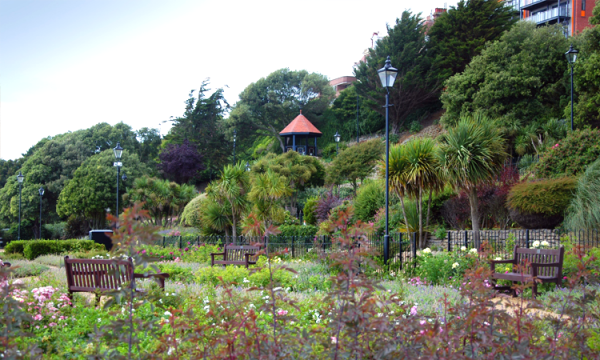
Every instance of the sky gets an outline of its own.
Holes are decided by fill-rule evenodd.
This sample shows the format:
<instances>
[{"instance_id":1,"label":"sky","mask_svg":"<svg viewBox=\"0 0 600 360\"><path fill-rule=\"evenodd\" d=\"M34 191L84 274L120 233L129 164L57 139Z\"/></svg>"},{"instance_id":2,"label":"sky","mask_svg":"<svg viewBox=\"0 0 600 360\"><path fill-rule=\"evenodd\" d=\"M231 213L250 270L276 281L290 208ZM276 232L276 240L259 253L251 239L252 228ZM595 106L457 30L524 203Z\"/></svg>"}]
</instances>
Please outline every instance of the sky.
<instances>
[{"instance_id":1,"label":"sky","mask_svg":"<svg viewBox=\"0 0 600 360\"><path fill-rule=\"evenodd\" d=\"M0 159L17 159L42 138L87 128L101 122L113 124L124 122L136 130L144 127L159 128L164 136L170 126L162 121L182 115L190 90L199 88L202 81L209 78L211 89L224 88L227 101L233 106L246 86L282 68L320 73L331 79L352 74L353 66L371 44L372 33L386 34L386 24L393 25L404 10L421 13L424 19L434 8L455 5L457 1L445 3L437 0L423 0L418 2L382 0L375 2L352 0L205 0L0 0Z\"/></svg>"}]
</instances>

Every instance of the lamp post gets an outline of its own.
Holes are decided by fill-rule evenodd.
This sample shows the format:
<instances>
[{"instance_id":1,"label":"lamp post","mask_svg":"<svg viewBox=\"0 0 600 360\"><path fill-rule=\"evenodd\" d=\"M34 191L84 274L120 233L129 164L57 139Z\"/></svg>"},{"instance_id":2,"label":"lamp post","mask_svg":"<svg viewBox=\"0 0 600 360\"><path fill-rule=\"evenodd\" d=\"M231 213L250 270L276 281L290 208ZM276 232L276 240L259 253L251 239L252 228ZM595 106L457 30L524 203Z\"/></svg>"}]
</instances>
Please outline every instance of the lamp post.
<instances>
[{"instance_id":1,"label":"lamp post","mask_svg":"<svg viewBox=\"0 0 600 360\"><path fill-rule=\"evenodd\" d=\"M122 166L121 158L123 150L122 146L121 148L119 141L116 146L113 150L115 156L116 162L114 162L114 166L117 167L117 172L116 193L116 209L115 214L118 218L119 210L119 185L120 169Z\"/></svg>"},{"instance_id":2,"label":"lamp post","mask_svg":"<svg viewBox=\"0 0 600 360\"><path fill-rule=\"evenodd\" d=\"M38 191L39 192L40 200L40 215L39 219L40 225L40 233L39 238L41 241L42 233L42 198L44 194L44 190L43 187L40 187Z\"/></svg>"},{"instance_id":3,"label":"lamp post","mask_svg":"<svg viewBox=\"0 0 600 360\"><path fill-rule=\"evenodd\" d=\"M250 171L251 171L250 165L248 161L247 161L246 165L245 170L249 172Z\"/></svg>"},{"instance_id":4,"label":"lamp post","mask_svg":"<svg viewBox=\"0 0 600 360\"><path fill-rule=\"evenodd\" d=\"M573 92L574 94L573 87L573 68L577 58L578 52L578 50L574 49L572 44L571 44L569 49L565 54L566 57L570 65L571 69L571 131L575 130L574 129L573 112Z\"/></svg>"},{"instance_id":5,"label":"lamp post","mask_svg":"<svg viewBox=\"0 0 600 360\"><path fill-rule=\"evenodd\" d=\"M339 142L341 138L340 134L336 131L335 136L334 134L334 138L336 143L336 156L339 152Z\"/></svg>"},{"instance_id":6,"label":"lamp post","mask_svg":"<svg viewBox=\"0 0 600 360\"><path fill-rule=\"evenodd\" d=\"M235 166L235 156L236 140L236 133L237 133L236 129L234 129L233 136L233 162Z\"/></svg>"},{"instance_id":7,"label":"lamp post","mask_svg":"<svg viewBox=\"0 0 600 360\"><path fill-rule=\"evenodd\" d=\"M124 183L127 179L127 175L124 173L121 177L121 178L123 181Z\"/></svg>"},{"instance_id":8,"label":"lamp post","mask_svg":"<svg viewBox=\"0 0 600 360\"><path fill-rule=\"evenodd\" d=\"M20 240L20 235L21 215L21 196L22 184L24 180L24 175L22 175L21 170L17 176L17 180L19 184L19 208L18 227L18 240Z\"/></svg>"},{"instance_id":9,"label":"lamp post","mask_svg":"<svg viewBox=\"0 0 600 360\"><path fill-rule=\"evenodd\" d=\"M397 76L398 70L392 67L390 58L388 55L384 67L378 70L378 74L382 85L386 90L386 102L385 106L386 118L386 139L385 168L385 225L384 248L384 264L387 264L389 257L389 107L394 105L389 104L389 88L392 87Z\"/></svg>"}]
</instances>

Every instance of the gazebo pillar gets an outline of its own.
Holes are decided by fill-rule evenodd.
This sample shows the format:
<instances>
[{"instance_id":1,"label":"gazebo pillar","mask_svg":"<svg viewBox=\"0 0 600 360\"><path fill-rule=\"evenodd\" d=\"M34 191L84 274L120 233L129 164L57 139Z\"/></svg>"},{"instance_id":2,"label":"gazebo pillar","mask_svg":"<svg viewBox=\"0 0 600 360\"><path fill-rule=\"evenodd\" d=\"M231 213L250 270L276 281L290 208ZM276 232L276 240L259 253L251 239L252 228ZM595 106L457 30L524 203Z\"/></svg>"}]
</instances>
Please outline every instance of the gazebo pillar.
<instances>
[{"instance_id":1,"label":"gazebo pillar","mask_svg":"<svg viewBox=\"0 0 600 360\"><path fill-rule=\"evenodd\" d=\"M296 151L296 135L292 135L293 139L293 151Z\"/></svg>"},{"instance_id":2,"label":"gazebo pillar","mask_svg":"<svg viewBox=\"0 0 600 360\"><path fill-rule=\"evenodd\" d=\"M317 156L318 154L317 141L317 137L314 137L314 156Z\"/></svg>"}]
</instances>

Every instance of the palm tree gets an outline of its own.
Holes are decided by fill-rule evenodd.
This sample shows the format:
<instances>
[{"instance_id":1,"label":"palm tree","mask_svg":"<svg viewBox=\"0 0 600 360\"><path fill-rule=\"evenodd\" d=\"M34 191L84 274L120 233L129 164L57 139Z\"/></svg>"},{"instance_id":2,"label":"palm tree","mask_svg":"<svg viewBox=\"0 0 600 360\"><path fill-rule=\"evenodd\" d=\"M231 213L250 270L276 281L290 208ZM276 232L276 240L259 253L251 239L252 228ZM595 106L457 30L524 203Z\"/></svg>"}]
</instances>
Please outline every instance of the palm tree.
<instances>
[{"instance_id":1,"label":"palm tree","mask_svg":"<svg viewBox=\"0 0 600 360\"><path fill-rule=\"evenodd\" d=\"M473 237L476 247L480 246L479 237L480 219L477 194L477 186L493 181L500 172L508 155L505 150L505 140L501 135L500 128L488 118L479 114L474 116L461 118L456 126L450 129L438 139L439 143L438 159L444 175L456 190L464 190L467 194L471 210Z\"/></svg>"},{"instance_id":2,"label":"palm tree","mask_svg":"<svg viewBox=\"0 0 600 360\"><path fill-rule=\"evenodd\" d=\"M244 165L240 162L234 165L226 165L221 174L221 178L213 183L209 190L207 187L207 195L221 204L225 202L229 205L231 213L231 217L232 235L235 242L237 238L237 224L242 214L248 205L247 197L247 193L249 186L249 177Z\"/></svg>"},{"instance_id":3,"label":"palm tree","mask_svg":"<svg viewBox=\"0 0 600 360\"><path fill-rule=\"evenodd\" d=\"M264 229L268 228L274 220L281 223L284 219L284 210L281 204L281 200L292 195L292 190L289 184L289 180L284 176L276 173L269 168L266 173L259 173L253 178L251 190L248 197L254 204L253 213L258 219L264 222Z\"/></svg>"}]
</instances>

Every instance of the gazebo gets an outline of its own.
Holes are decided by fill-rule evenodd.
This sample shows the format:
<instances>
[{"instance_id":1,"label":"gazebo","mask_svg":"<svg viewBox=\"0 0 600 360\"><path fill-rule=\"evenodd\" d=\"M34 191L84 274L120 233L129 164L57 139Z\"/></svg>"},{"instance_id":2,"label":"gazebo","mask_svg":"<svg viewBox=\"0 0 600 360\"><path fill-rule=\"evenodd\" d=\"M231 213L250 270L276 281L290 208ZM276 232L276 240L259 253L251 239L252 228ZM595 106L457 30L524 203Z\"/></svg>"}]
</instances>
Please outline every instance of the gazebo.
<instances>
[{"instance_id":1,"label":"gazebo","mask_svg":"<svg viewBox=\"0 0 600 360\"><path fill-rule=\"evenodd\" d=\"M317 137L321 137L322 133L302 114L302 110L300 110L300 114L287 126L279 134L284 138L285 150L286 152L292 150L302 154L307 154L312 156L316 156L318 151L317 144Z\"/></svg>"}]
</instances>

